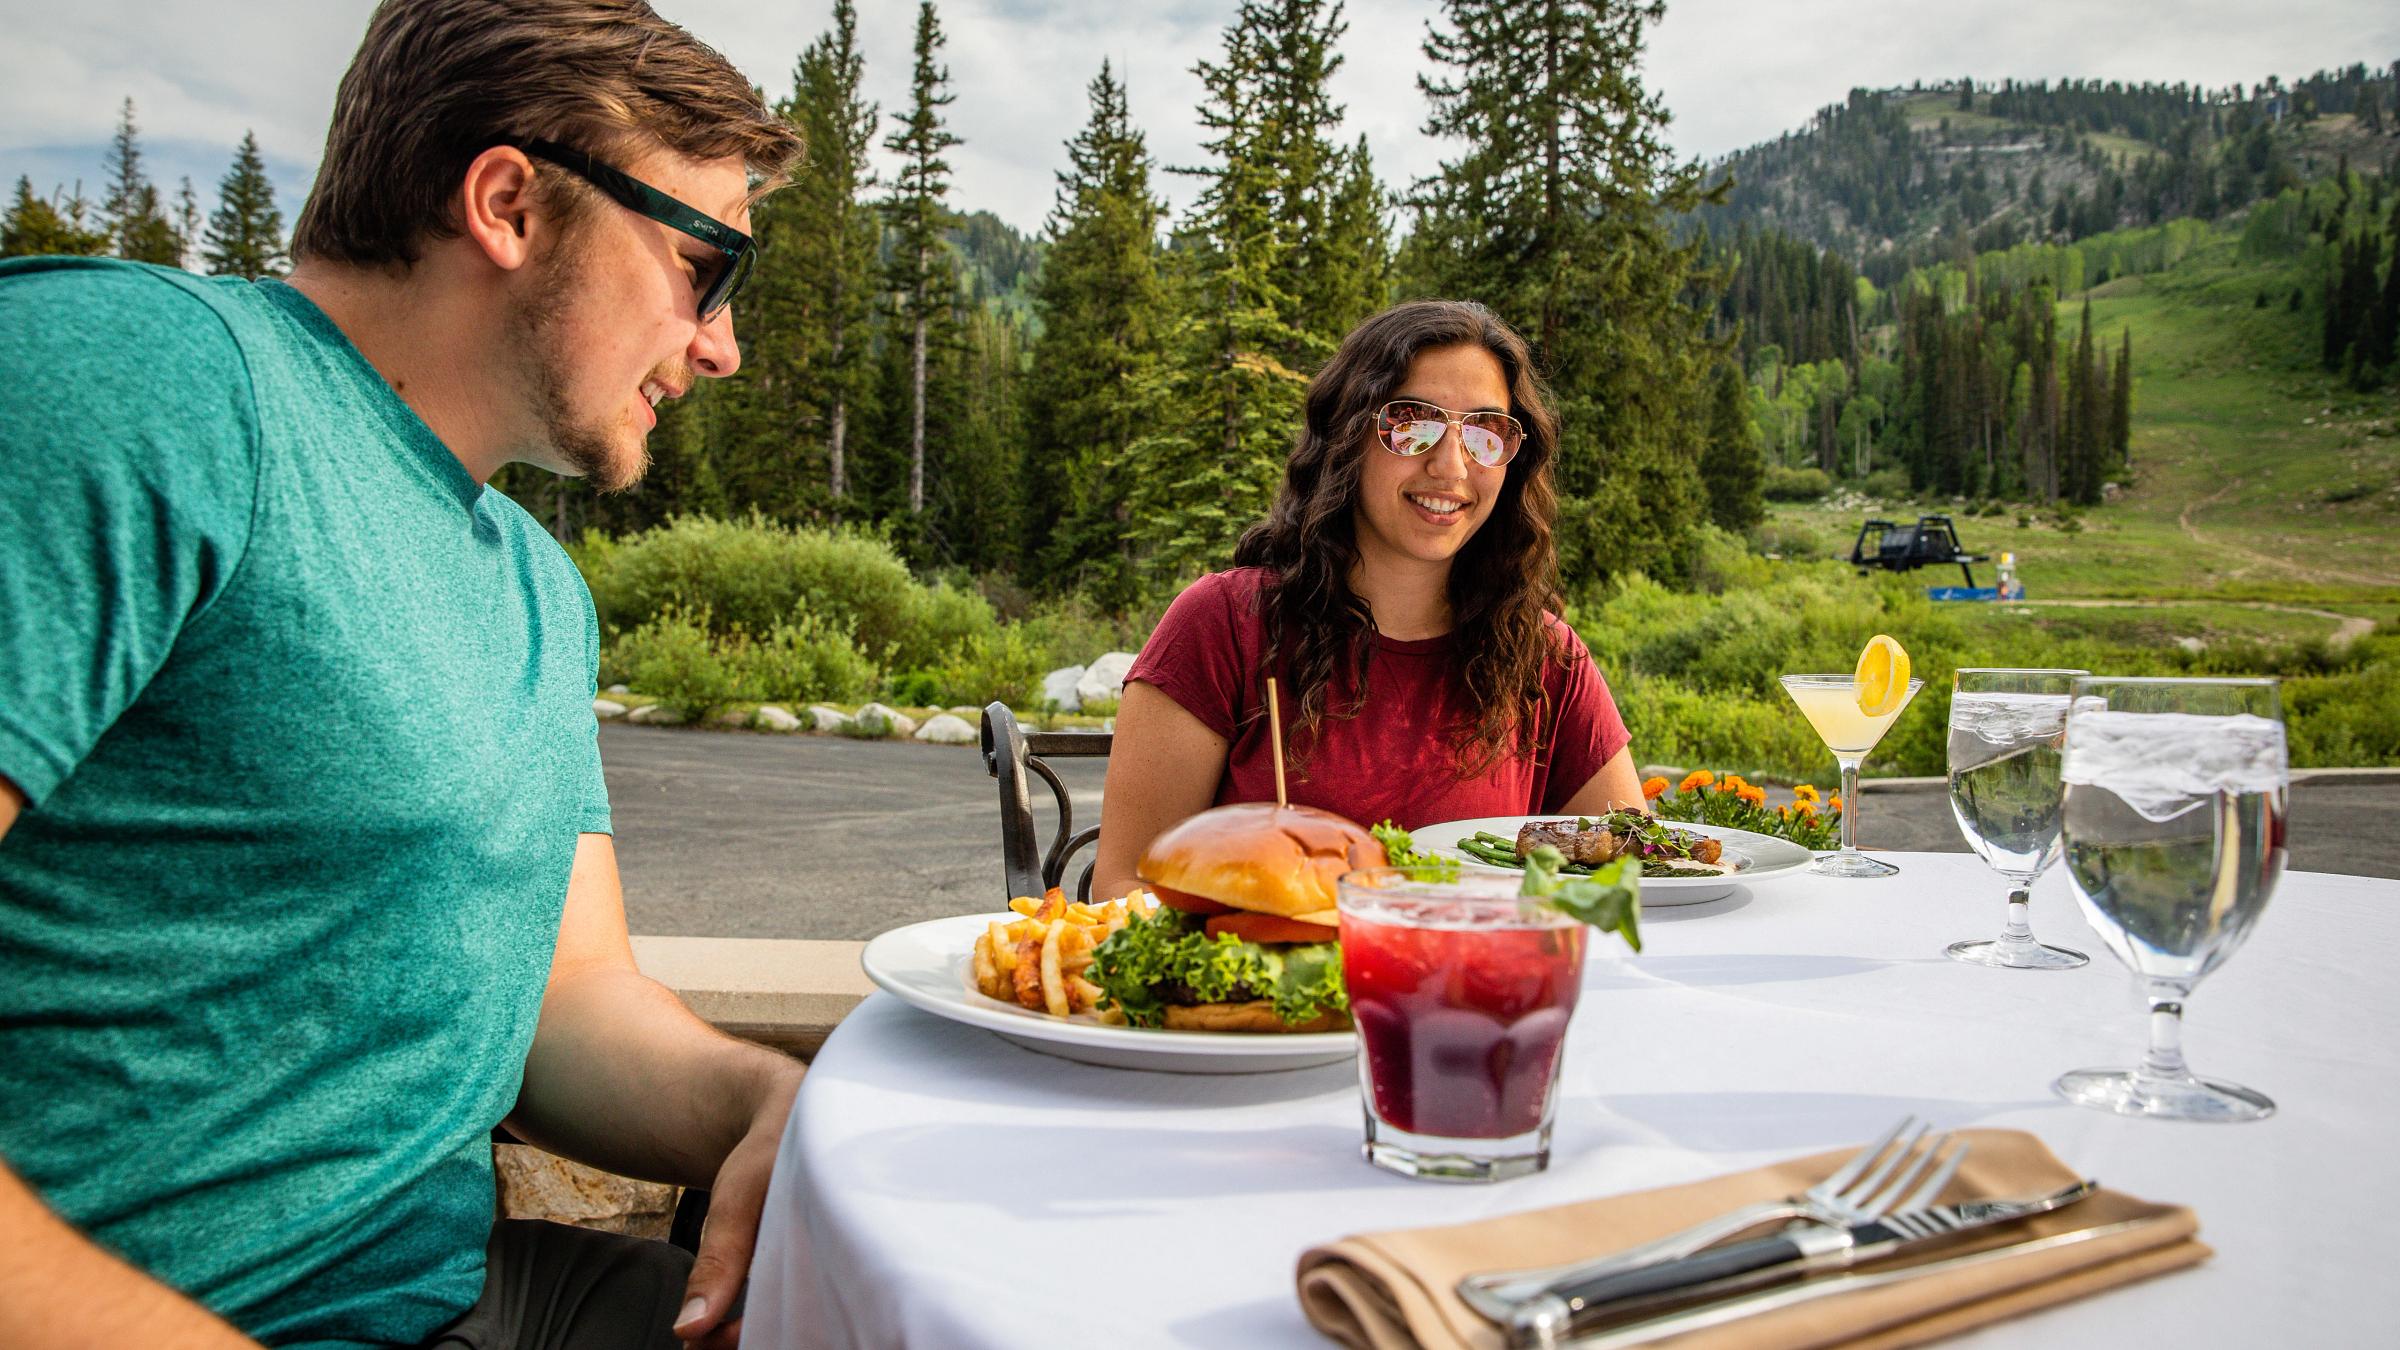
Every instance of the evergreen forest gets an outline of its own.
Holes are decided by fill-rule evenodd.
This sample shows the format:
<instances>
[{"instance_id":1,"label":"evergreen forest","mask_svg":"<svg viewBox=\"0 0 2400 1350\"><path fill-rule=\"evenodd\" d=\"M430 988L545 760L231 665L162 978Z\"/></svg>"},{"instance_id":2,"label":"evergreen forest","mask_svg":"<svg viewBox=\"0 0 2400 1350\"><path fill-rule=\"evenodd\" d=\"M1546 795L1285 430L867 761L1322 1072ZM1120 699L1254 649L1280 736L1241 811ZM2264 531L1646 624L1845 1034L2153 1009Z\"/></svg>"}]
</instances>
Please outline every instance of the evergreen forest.
<instances>
[{"instance_id":1,"label":"evergreen forest","mask_svg":"<svg viewBox=\"0 0 2400 1350\"><path fill-rule=\"evenodd\" d=\"M1669 112L1641 80L1644 45L1666 8L1649 0L1444 0L1412 77L1446 157L1426 179L1393 181L1329 90L1349 21L1340 0L1244 0L1195 64L1204 152L1194 164L1159 163L1112 64L1095 61L1046 219L1032 232L954 201L951 158L975 133L975 111L955 102L940 7L919 0L910 51L864 51L850 0L766 96L806 139L808 157L752 216L765 253L735 312L744 369L663 408L644 482L605 497L520 464L495 481L568 542L592 581L612 640L730 642L761 662L833 644L840 688L972 701L994 681L1020 692L1056 654L1039 631L991 625L989 615L1057 620L1086 642L1133 643L1184 582L1225 561L1275 493L1309 379L1356 322L1395 301L1433 295L1481 300L1528 337L1562 416L1559 542L1567 599L1587 612L1708 590L1794 543L1777 516L1914 499L1958 512L2066 521L2141 485L2145 381L2163 367L2129 297L2207 263L2267 333L2305 333L2311 386L2389 408L2400 320L2400 61L2230 86L1957 78L1852 92L1785 136L1705 163L1668 147ZM253 138L238 145L206 215L189 180L171 194L149 180L130 99L102 165L100 200L20 179L0 230L0 254L104 254L254 279L288 270L283 219ZM839 622L630 577L651 545L665 578L675 549L765 551L795 568L902 568L889 596L918 628L870 640L855 612ZM1672 668L1666 650L1591 641L1627 666L1628 719L1710 721L1631 673ZM881 107L864 93L870 60L908 70L902 106ZM1188 209L1169 211L1167 174L1194 188ZM2371 737L2349 762L2400 755ZM2354 502L2385 490L2369 464Z\"/></svg>"}]
</instances>

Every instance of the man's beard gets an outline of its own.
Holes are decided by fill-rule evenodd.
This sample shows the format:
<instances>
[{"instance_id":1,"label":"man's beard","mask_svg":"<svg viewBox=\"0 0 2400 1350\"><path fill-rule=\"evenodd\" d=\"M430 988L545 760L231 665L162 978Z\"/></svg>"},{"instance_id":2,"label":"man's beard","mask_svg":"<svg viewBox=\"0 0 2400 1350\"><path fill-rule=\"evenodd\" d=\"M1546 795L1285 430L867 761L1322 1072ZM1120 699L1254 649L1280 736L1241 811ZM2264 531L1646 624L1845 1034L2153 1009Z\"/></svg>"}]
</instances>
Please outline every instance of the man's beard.
<instances>
[{"instance_id":1,"label":"man's beard","mask_svg":"<svg viewBox=\"0 0 2400 1350\"><path fill-rule=\"evenodd\" d=\"M555 468L585 479L603 494L624 491L639 482L651 464L646 444L637 442L635 455L621 456L612 440L613 426L578 420L570 402L569 390L576 359L562 328L560 301L579 287L581 250L570 246L544 264L536 296L518 304L512 326L518 334L524 376L535 404L540 440ZM668 377L678 368L670 363L653 372L650 378L677 388Z\"/></svg>"}]
</instances>

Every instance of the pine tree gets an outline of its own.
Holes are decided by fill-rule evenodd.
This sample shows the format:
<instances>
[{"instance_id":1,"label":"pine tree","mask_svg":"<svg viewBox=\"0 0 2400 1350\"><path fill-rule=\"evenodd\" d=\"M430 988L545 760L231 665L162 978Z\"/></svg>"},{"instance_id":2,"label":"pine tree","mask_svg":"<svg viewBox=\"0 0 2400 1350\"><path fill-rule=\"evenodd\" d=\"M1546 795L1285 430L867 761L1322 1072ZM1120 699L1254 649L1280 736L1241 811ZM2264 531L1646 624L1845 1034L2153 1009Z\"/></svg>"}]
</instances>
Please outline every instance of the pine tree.
<instances>
[{"instance_id":1,"label":"pine tree","mask_svg":"<svg viewBox=\"0 0 2400 1350\"><path fill-rule=\"evenodd\" d=\"M119 237L120 256L129 260L179 268L183 255L182 242L163 208L155 185L142 183L136 195L134 209Z\"/></svg>"},{"instance_id":2,"label":"pine tree","mask_svg":"<svg viewBox=\"0 0 2400 1350\"><path fill-rule=\"evenodd\" d=\"M1295 368L1308 369L1330 354L1351 327L1381 306L1388 274L1388 230L1382 221L1382 189L1376 181L1363 137L1347 150L1334 139L1345 110L1331 101L1328 84L1343 62L1337 46L1348 28L1337 0L1247 0L1236 18L1255 46L1258 78L1253 155L1264 163L1274 180L1269 191L1274 228L1289 245L1273 283L1292 300L1282 317L1300 340L1276 355Z\"/></svg>"},{"instance_id":3,"label":"pine tree","mask_svg":"<svg viewBox=\"0 0 2400 1350\"><path fill-rule=\"evenodd\" d=\"M880 232L873 211L861 204L875 177L867 159L879 110L862 96L864 60L857 47L855 10L851 0L836 0L833 28L804 50L795 73L795 109L809 152L790 190L790 233L803 261L798 269L817 299L810 386L818 404L824 430L829 491L836 500L848 496L848 435L853 413L870 382L875 258Z\"/></svg>"},{"instance_id":4,"label":"pine tree","mask_svg":"<svg viewBox=\"0 0 2400 1350\"><path fill-rule=\"evenodd\" d=\"M2122 331L2121 345L2110 386L2111 398L2111 411L2109 427L2109 447L2113 464L2121 468L2130 467L2130 431L2132 396L2132 352L2129 326Z\"/></svg>"},{"instance_id":5,"label":"pine tree","mask_svg":"<svg viewBox=\"0 0 2400 1350\"><path fill-rule=\"evenodd\" d=\"M1134 448L1145 467L1136 489L1134 517L1156 528L1147 568L1161 585L1226 562L1241 531L1266 513L1298 422L1306 377L1282 356L1308 347L1308 337L1293 321L1298 299L1289 287L1293 241L1276 214L1286 178L1274 150L1285 134L1264 120L1267 61L1260 6L1246 3L1226 32L1223 59L1196 64L1207 98L1198 111L1213 164L1192 171L1206 182L1183 227L1170 282L1176 316L1169 338L1170 358L1144 394L1153 411L1149 433Z\"/></svg>"},{"instance_id":6,"label":"pine tree","mask_svg":"<svg viewBox=\"0 0 2400 1350\"><path fill-rule=\"evenodd\" d=\"M157 191L144 174L133 100L129 96L122 104L120 117L104 162L110 185L101 205L100 222L119 258L173 266L181 262L171 226L162 211Z\"/></svg>"},{"instance_id":7,"label":"pine tree","mask_svg":"<svg viewBox=\"0 0 2400 1350\"><path fill-rule=\"evenodd\" d=\"M172 227L175 241L177 266L188 270L199 249L201 237L201 214L195 191L189 177L185 175L181 180L176 201L176 208Z\"/></svg>"},{"instance_id":8,"label":"pine tree","mask_svg":"<svg viewBox=\"0 0 2400 1350\"><path fill-rule=\"evenodd\" d=\"M1049 247L1033 295L1042 330L1025 387L1025 567L1054 583L1076 585L1112 609L1132 601L1137 583L1130 513L1134 442L1148 429L1141 391L1153 382L1168 319L1155 235L1164 208L1151 191L1145 139L1130 123L1125 90L1106 61L1089 87L1091 120L1068 145L1070 169L1059 175L1058 199L1048 225Z\"/></svg>"},{"instance_id":9,"label":"pine tree","mask_svg":"<svg viewBox=\"0 0 2400 1350\"><path fill-rule=\"evenodd\" d=\"M888 284L899 296L898 318L909 327L911 347L911 435L907 503L912 515L924 512L926 371L933 324L947 311L954 280L943 231L948 222L946 197L950 167L941 152L962 142L943 122L940 110L952 102L947 70L935 62L944 40L932 0L921 0L915 38L915 61L909 110L892 115L899 128L885 139L885 148L904 159L893 195L885 205L894 236Z\"/></svg>"},{"instance_id":10,"label":"pine tree","mask_svg":"<svg viewBox=\"0 0 2400 1350\"><path fill-rule=\"evenodd\" d=\"M1564 575L1578 582L1637 568L1672 577L1689 566L1691 529L1708 506L1695 461L1718 344L1704 337L1704 301L1716 280L1697 266L1697 243L1677 244L1671 222L1723 193L1704 190L1698 165L1674 163L1662 139L1667 113L1638 81L1645 28L1663 15L1662 5L1628 0L1556 0L1534 7L1507 0L1447 0L1447 28L1431 32L1424 51L1441 73L1419 79L1433 109L1424 131L1468 147L1411 194L1418 224L1410 247L1412 290L1480 299L1529 336L1558 396L1564 429L1557 466Z\"/></svg>"},{"instance_id":11,"label":"pine tree","mask_svg":"<svg viewBox=\"0 0 2400 1350\"><path fill-rule=\"evenodd\" d=\"M1709 519L1720 528L1737 532L1746 530L1763 520L1762 467L1756 432L1749 418L1749 391L1738 368L1731 362L1720 362L1713 377L1706 440L1699 467L1707 490Z\"/></svg>"},{"instance_id":12,"label":"pine tree","mask_svg":"<svg viewBox=\"0 0 2400 1350\"><path fill-rule=\"evenodd\" d=\"M289 265L281 217L254 133L246 131L235 153L234 161L219 185L217 209L209 216L202 253L210 275L236 275L251 279L282 275Z\"/></svg>"},{"instance_id":13,"label":"pine tree","mask_svg":"<svg viewBox=\"0 0 2400 1350\"><path fill-rule=\"evenodd\" d=\"M0 220L0 257L43 255L94 255L106 252L110 242L105 234L79 228L52 203L34 195L28 178L20 175L13 202L4 220Z\"/></svg>"}]
</instances>

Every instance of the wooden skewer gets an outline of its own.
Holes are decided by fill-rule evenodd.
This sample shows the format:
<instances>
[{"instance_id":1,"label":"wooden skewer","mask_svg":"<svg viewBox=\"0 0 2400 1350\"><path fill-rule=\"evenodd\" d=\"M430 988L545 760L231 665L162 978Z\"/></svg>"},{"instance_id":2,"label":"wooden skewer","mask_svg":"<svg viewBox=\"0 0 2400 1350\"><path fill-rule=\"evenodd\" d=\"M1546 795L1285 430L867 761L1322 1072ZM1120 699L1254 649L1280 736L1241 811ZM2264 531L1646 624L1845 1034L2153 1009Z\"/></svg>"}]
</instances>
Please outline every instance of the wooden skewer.
<instances>
[{"instance_id":1,"label":"wooden skewer","mask_svg":"<svg viewBox=\"0 0 2400 1350\"><path fill-rule=\"evenodd\" d=\"M1270 720L1271 747L1275 776L1277 805L1279 809L1288 806L1284 760L1281 739L1279 705L1276 681L1271 675L1266 681Z\"/></svg>"}]
</instances>

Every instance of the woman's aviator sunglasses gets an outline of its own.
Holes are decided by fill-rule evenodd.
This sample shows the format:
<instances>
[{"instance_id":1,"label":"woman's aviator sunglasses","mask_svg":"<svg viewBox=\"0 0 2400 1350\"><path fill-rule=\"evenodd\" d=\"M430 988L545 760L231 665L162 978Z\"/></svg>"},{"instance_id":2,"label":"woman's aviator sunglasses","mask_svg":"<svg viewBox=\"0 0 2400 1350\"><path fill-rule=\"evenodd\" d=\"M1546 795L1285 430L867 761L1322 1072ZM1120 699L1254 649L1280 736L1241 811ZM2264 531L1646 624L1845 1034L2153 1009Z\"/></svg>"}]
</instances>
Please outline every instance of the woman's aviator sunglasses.
<instances>
[{"instance_id":1,"label":"woman's aviator sunglasses","mask_svg":"<svg viewBox=\"0 0 2400 1350\"><path fill-rule=\"evenodd\" d=\"M1398 455L1413 457L1434 449L1451 426L1459 427L1462 447L1470 458L1486 468L1504 467L1514 456L1523 442L1523 426L1509 414L1494 412L1459 413L1422 401L1396 400L1381 406L1377 421L1379 435L1385 448Z\"/></svg>"},{"instance_id":2,"label":"woman's aviator sunglasses","mask_svg":"<svg viewBox=\"0 0 2400 1350\"><path fill-rule=\"evenodd\" d=\"M582 178L631 211L675 229L714 248L724 256L715 267L699 266L695 278L698 319L705 324L732 302L751 274L758 249L751 237L584 153L543 139L520 141L518 149L564 168Z\"/></svg>"}]
</instances>

